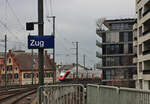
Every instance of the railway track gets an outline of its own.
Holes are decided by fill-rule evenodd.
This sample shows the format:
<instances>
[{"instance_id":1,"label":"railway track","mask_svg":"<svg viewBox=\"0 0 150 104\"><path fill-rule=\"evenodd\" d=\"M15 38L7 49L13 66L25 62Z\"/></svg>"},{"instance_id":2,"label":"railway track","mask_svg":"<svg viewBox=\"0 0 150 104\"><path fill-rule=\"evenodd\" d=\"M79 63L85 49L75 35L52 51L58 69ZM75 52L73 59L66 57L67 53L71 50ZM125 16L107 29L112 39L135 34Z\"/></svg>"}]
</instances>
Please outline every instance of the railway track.
<instances>
[{"instance_id":1,"label":"railway track","mask_svg":"<svg viewBox=\"0 0 150 104\"><path fill-rule=\"evenodd\" d=\"M19 89L15 88L17 89L12 89L1 91L0 92L0 104L18 104L16 103L21 104L17 102L19 102L24 98L31 95L31 94L35 94L37 91L37 86L31 86L29 87L25 86L27 87L17 88Z\"/></svg>"}]
</instances>

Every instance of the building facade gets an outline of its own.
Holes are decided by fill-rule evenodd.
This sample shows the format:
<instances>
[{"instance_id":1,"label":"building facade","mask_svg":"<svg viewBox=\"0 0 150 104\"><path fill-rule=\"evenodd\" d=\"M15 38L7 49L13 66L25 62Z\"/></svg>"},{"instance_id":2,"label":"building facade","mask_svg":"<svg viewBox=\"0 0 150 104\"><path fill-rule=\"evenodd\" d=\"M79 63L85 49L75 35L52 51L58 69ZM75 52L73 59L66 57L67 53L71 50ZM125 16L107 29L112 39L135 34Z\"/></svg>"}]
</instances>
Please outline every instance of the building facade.
<instances>
[{"instance_id":1,"label":"building facade","mask_svg":"<svg viewBox=\"0 0 150 104\"><path fill-rule=\"evenodd\" d=\"M33 77L33 84L38 84L38 75L39 77L38 68L38 54L35 53L33 56L33 60L32 58L32 54L31 53L27 53L24 51L17 51L13 52L10 50L7 55L7 72L5 69L5 66L3 62L1 63L3 63L0 68L0 85L3 86L4 86L6 81L7 84L8 85L21 85L32 84L32 75ZM53 80L53 68L52 63L53 65L53 60L47 55L47 51L45 51L44 60L44 82L47 83L51 83ZM32 66L33 68L33 75L32 72ZM5 70L6 72L6 74L5 74ZM6 79L5 81L5 77L6 77ZM4 76L7 75L7 78L6 76Z\"/></svg>"},{"instance_id":2,"label":"building facade","mask_svg":"<svg viewBox=\"0 0 150 104\"><path fill-rule=\"evenodd\" d=\"M137 76L135 77L136 81L136 88L143 89L150 89L150 0L136 0L136 8L137 18L137 22L134 27L134 29L137 33L137 37L134 41L134 46L137 47L137 58L136 56L135 61L137 64Z\"/></svg>"},{"instance_id":3,"label":"building facade","mask_svg":"<svg viewBox=\"0 0 150 104\"><path fill-rule=\"evenodd\" d=\"M101 42L102 50L102 65L103 79L103 83L106 84L119 86L130 87L135 87L135 84L133 84L134 80L133 81L133 76L136 71L136 66L137 65L133 64L134 51L133 46L133 25L136 21L136 19L117 19L113 20L104 20L103 25L104 28L102 29L97 29L97 35L98 33L101 38L102 36L102 44Z\"/></svg>"}]
</instances>

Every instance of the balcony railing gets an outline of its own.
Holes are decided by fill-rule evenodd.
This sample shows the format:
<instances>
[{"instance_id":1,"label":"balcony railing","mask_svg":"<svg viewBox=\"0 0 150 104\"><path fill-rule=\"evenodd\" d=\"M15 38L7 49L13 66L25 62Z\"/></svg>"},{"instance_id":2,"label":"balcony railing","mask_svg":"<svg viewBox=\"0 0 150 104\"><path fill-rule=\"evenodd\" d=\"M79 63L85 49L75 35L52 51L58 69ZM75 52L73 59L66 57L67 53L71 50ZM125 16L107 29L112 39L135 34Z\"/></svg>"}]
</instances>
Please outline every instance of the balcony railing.
<instances>
[{"instance_id":1,"label":"balcony railing","mask_svg":"<svg viewBox=\"0 0 150 104\"><path fill-rule=\"evenodd\" d=\"M143 55L150 54L150 50L145 50L144 52L143 50Z\"/></svg>"},{"instance_id":2,"label":"balcony railing","mask_svg":"<svg viewBox=\"0 0 150 104\"><path fill-rule=\"evenodd\" d=\"M149 33L150 33L150 29L147 30L143 32L143 36Z\"/></svg>"},{"instance_id":3,"label":"balcony railing","mask_svg":"<svg viewBox=\"0 0 150 104\"><path fill-rule=\"evenodd\" d=\"M96 41L96 45L101 48L102 48L102 43L100 43L97 39Z\"/></svg>"},{"instance_id":4,"label":"balcony railing","mask_svg":"<svg viewBox=\"0 0 150 104\"><path fill-rule=\"evenodd\" d=\"M143 14L144 17L148 12L149 14L150 10L150 9L146 10Z\"/></svg>"},{"instance_id":5,"label":"balcony railing","mask_svg":"<svg viewBox=\"0 0 150 104\"><path fill-rule=\"evenodd\" d=\"M96 52L96 57L101 58L102 58L102 54L98 52Z\"/></svg>"},{"instance_id":6,"label":"balcony railing","mask_svg":"<svg viewBox=\"0 0 150 104\"><path fill-rule=\"evenodd\" d=\"M101 69L102 68L102 64L97 63L96 66L97 69Z\"/></svg>"}]
</instances>

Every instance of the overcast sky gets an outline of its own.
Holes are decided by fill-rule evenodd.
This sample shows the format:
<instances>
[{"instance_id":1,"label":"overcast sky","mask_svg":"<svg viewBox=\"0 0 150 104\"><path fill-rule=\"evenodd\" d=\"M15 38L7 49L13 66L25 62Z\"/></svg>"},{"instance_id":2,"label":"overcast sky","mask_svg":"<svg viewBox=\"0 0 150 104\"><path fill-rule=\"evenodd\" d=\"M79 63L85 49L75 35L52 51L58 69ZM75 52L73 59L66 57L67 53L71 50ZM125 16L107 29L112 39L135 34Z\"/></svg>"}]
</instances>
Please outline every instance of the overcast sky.
<instances>
[{"instance_id":1,"label":"overcast sky","mask_svg":"<svg viewBox=\"0 0 150 104\"><path fill-rule=\"evenodd\" d=\"M83 61L83 54L86 54L86 66L90 66L96 63L98 60L95 56L96 50L98 50L98 48L96 48L96 38L97 38L95 30L96 30L96 26L95 23L98 18L100 18L104 17L109 19L122 18L127 18L136 17L135 12L135 0L42 0L45 1L44 6L45 14L44 12L45 18L44 17L45 27L45 35L50 34L51 34L52 30L52 21L45 17L52 15L56 15L56 59L58 63L62 62L64 64L69 64L75 62L75 51L74 47L76 46L71 43L78 41L79 43L79 60L82 65ZM8 48L10 49L14 48L19 49L23 49L27 50L27 40L28 32L25 31L25 24L26 22L37 21L37 0L0 0L0 38L3 39L5 34L8 34ZM35 30L30 33L36 35L37 33L37 26L35 26ZM3 52L4 50L2 41L0 44L1 48L0 48ZM51 53L50 49L49 52Z\"/></svg>"}]
</instances>

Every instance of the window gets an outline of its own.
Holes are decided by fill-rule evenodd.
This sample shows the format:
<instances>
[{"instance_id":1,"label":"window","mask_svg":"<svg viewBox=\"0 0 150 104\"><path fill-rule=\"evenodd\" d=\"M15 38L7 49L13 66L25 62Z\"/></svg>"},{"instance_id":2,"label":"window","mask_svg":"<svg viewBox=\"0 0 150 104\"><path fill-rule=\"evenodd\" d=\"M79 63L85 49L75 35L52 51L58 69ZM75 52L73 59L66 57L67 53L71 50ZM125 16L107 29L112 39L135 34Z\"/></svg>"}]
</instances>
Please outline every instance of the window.
<instances>
[{"instance_id":1,"label":"window","mask_svg":"<svg viewBox=\"0 0 150 104\"><path fill-rule=\"evenodd\" d=\"M139 19L143 18L142 17L142 7L139 11Z\"/></svg>"},{"instance_id":2,"label":"window","mask_svg":"<svg viewBox=\"0 0 150 104\"><path fill-rule=\"evenodd\" d=\"M150 81L148 81L148 86L150 91Z\"/></svg>"},{"instance_id":3,"label":"window","mask_svg":"<svg viewBox=\"0 0 150 104\"><path fill-rule=\"evenodd\" d=\"M12 65L8 65L7 67L7 71L12 71Z\"/></svg>"},{"instance_id":4,"label":"window","mask_svg":"<svg viewBox=\"0 0 150 104\"><path fill-rule=\"evenodd\" d=\"M9 63L11 63L11 58L9 58Z\"/></svg>"},{"instance_id":5,"label":"window","mask_svg":"<svg viewBox=\"0 0 150 104\"><path fill-rule=\"evenodd\" d=\"M15 73L14 76L15 79L18 79L18 73Z\"/></svg>"},{"instance_id":6,"label":"window","mask_svg":"<svg viewBox=\"0 0 150 104\"><path fill-rule=\"evenodd\" d=\"M103 33L102 36L102 40L105 44L106 40L106 33Z\"/></svg>"},{"instance_id":7,"label":"window","mask_svg":"<svg viewBox=\"0 0 150 104\"><path fill-rule=\"evenodd\" d=\"M38 78L38 73L36 73L36 77Z\"/></svg>"},{"instance_id":8,"label":"window","mask_svg":"<svg viewBox=\"0 0 150 104\"><path fill-rule=\"evenodd\" d=\"M128 53L133 53L133 44L128 44Z\"/></svg>"},{"instance_id":9,"label":"window","mask_svg":"<svg viewBox=\"0 0 150 104\"><path fill-rule=\"evenodd\" d=\"M103 70L103 79L106 80L106 70Z\"/></svg>"},{"instance_id":10,"label":"window","mask_svg":"<svg viewBox=\"0 0 150 104\"><path fill-rule=\"evenodd\" d=\"M142 44L140 44L139 47L139 55L143 54L142 53Z\"/></svg>"},{"instance_id":11,"label":"window","mask_svg":"<svg viewBox=\"0 0 150 104\"><path fill-rule=\"evenodd\" d=\"M128 32L124 32L124 42L128 42Z\"/></svg>"},{"instance_id":12,"label":"window","mask_svg":"<svg viewBox=\"0 0 150 104\"><path fill-rule=\"evenodd\" d=\"M139 27L139 37L143 36L142 35L142 27L143 26Z\"/></svg>"},{"instance_id":13,"label":"window","mask_svg":"<svg viewBox=\"0 0 150 104\"><path fill-rule=\"evenodd\" d=\"M129 61L129 57L124 56L122 57L121 58L121 65L128 65L129 64L128 59Z\"/></svg>"},{"instance_id":14,"label":"window","mask_svg":"<svg viewBox=\"0 0 150 104\"><path fill-rule=\"evenodd\" d=\"M12 74L7 74L7 78L10 79L12 79Z\"/></svg>"},{"instance_id":15,"label":"window","mask_svg":"<svg viewBox=\"0 0 150 104\"><path fill-rule=\"evenodd\" d=\"M105 54L106 54L106 45L103 45L102 53Z\"/></svg>"},{"instance_id":16,"label":"window","mask_svg":"<svg viewBox=\"0 0 150 104\"><path fill-rule=\"evenodd\" d=\"M5 74L2 74L2 79L5 80Z\"/></svg>"},{"instance_id":17,"label":"window","mask_svg":"<svg viewBox=\"0 0 150 104\"><path fill-rule=\"evenodd\" d=\"M111 80L111 70L106 70L106 80Z\"/></svg>"},{"instance_id":18,"label":"window","mask_svg":"<svg viewBox=\"0 0 150 104\"><path fill-rule=\"evenodd\" d=\"M24 78L32 78L32 73L24 73ZM33 76L34 78L34 73Z\"/></svg>"},{"instance_id":19,"label":"window","mask_svg":"<svg viewBox=\"0 0 150 104\"><path fill-rule=\"evenodd\" d=\"M119 34L119 40L120 42L124 42L124 34L125 33L121 32Z\"/></svg>"},{"instance_id":20,"label":"window","mask_svg":"<svg viewBox=\"0 0 150 104\"><path fill-rule=\"evenodd\" d=\"M128 41L133 41L133 32L129 32L128 35Z\"/></svg>"},{"instance_id":21,"label":"window","mask_svg":"<svg viewBox=\"0 0 150 104\"><path fill-rule=\"evenodd\" d=\"M139 65L139 72L142 72L142 62L140 62Z\"/></svg>"}]
</instances>

